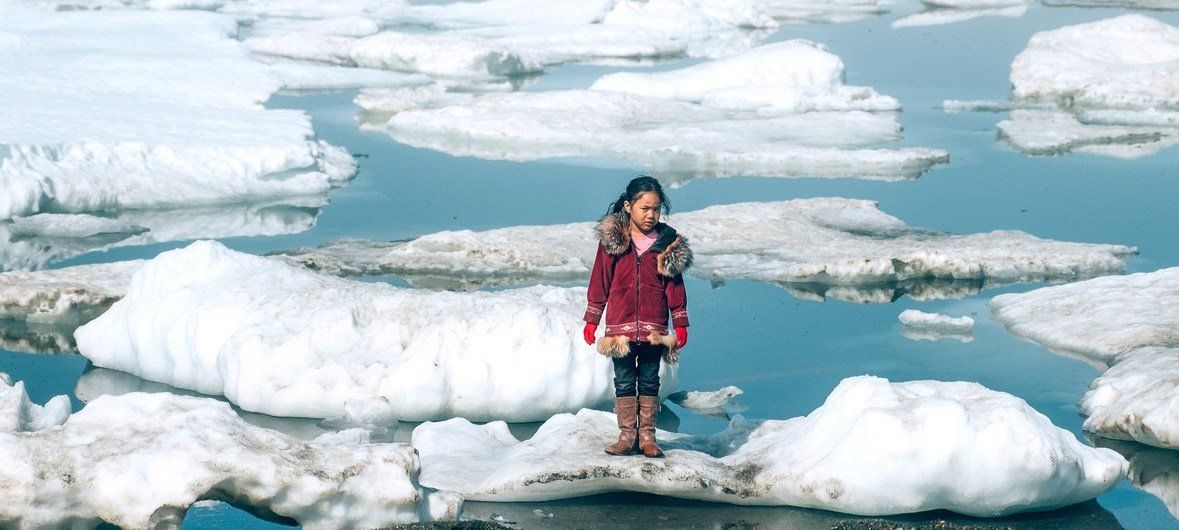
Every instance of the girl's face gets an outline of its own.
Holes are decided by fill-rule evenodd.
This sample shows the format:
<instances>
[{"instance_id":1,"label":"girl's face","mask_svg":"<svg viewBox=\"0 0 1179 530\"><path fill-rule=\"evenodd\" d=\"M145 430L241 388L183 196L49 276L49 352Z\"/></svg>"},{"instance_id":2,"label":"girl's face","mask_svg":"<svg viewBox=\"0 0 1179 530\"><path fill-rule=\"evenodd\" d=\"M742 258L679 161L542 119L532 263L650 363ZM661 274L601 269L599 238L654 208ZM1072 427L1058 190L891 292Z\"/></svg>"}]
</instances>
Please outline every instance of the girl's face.
<instances>
[{"instance_id":1,"label":"girl's face","mask_svg":"<svg viewBox=\"0 0 1179 530\"><path fill-rule=\"evenodd\" d=\"M637 197L633 203L625 201L624 206L629 213L633 227L644 233L650 232L660 220L661 202L658 195L653 192L644 192Z\"/></svg>"}]
</instances>

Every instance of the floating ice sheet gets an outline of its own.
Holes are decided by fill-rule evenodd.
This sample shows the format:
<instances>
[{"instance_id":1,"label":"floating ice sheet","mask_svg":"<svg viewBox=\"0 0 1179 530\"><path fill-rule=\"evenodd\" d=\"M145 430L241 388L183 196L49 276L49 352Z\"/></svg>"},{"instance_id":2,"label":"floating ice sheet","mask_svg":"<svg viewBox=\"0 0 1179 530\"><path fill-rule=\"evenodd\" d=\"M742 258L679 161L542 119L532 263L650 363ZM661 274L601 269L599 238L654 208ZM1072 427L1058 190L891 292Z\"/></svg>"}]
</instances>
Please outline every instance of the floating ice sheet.
<instances>
[{"instance_id":1,"label":"floating ice sheet","mask_svg":"<svg viewBox=\"0 0 1179 530\"><path fill-rule=\"evenodd\" d=\"M1094 22L1068 26L1035 34L1021 53L1012 62L1010 78L1013 85L1009 107L1013 109L1010 118L999 123L999 135L1018 150L1035 155L1054 155L1075 151L1122 158L1131 158L1148 155L1179 142L1179 85L1173 81L1179 76L1179 29L1143 15L1129 14ZM1001 106L982 102L957 102L950 100L942 106L948 111L964 110L974 103L978 110L1003 110Z\"/></svg>"},{"instance_id":2,"label":"floating ice sheet","mask_svg":"<svg viewBox=\"0 0 1179 530\"><path fill-rule=\"evenodd\" d=\"M912 226L879 210L874 201L839 198L816 198L774 202L729 204L671 215L667 222L690 239L695 256L694 274L713 279L751 279L791 285L802 294L815 284L856 286L937 278L947 279L945 288L922 293L928 300L946 294L977 292L984 282L1010 282L1049 279L1072 279L1123 269L1123 258L1136 252L1132 247L1052 241L1038 238L1024 232L1008 231L958 235ZM588 275L595 246L590 222L543 226L518 226L478 232L460 231L437 232L403 242L381 243L356 239L336 240L317 249L296 249L281 257L306 267L338 274L394 274L411 280L452 277L451 283L489 279L490 283L579 281ZM732 233L756 233L759 237L733 239ZM952 280L968 280L968 288L957 290ZM895 292L889 288L882 301L890 301Z\"/></svg>"},{"instance_id":3,"label":"floating ice sheet","mask_svg":"<svg viewBox=\"0 0 1179 530\"><path fill-rule=\"evenodd\" d=\"M1090 384L1091 390L1084 395L1079 404L1080 412L1087 416L1083 427L1088 431L1111 438L1134 440L1157 447L1179 449L1179 348L1147 348L1128 353L1124 360L1114 365Z\"/></svg>"},{"instance_id":4,"label":"floating ice sheet","mask_svg":"<svg viewBox=\"0 0 1179 530\"><path fill-rule=\"evenodd\" d=\"M819 46L802 40L763 46L738 56L657 74L610 74L595 83L594 89L491 94L473 98L438 92L439 102L423 89L368 91L355 100L371 112L397 112L387 122L387 131L398 141L455 155L519 161L553 158L573 158L584 164L602 158L627 160L673 179L731 175L853 177L893 180L916 177L949 159L946 151L926 148L879 148L900 138L901 129L894 112L867 112L899 109L895 100L867 88L842 85L842 61Z\"/></svg>"},{"instance_id":5,"label":"floating ice sheet","mask_svg":"<svg viewBox=\"0 0 1179 530\"><path fill-rule=\"evenodd\" d=\"M1127 462L1112 450L1089 448L1014 396L986 389L979 384L920 381L900 383L866 376L845 379L818 409L805 417L757 422L735 419L726 431L708 437L659 432L667 456L662 460L609 456L601 449L618 434L613 414L589 410L552 417L527 441L516 440L501 421L478 426L462 419L423 424L414 431L412 442L422 456L422 484L455 489L471 500L530 501L560 499L614 491L639 491L676 497L751 505L792 505L865 515L900 514L941 508L976 516L998 516L1021 511L1049 509L1088 500L1113 487L1126 473Z\"/></svg>"},{"instance_id":6,"label":"floating ice sheet","mask_svg":"<svg viewBox=\"0 0 1179 530\"><path fill-rule=\"evenodd\" d=\"M1083 426L1091 432L1120 439L1132 439L1159 447L1179 448L1179 402L1175 398L1179 384L1179 356L1174 348L1179 342L1179 267L1148 273L1098 278L1078 283L995 297L990 303L995 318L1015 334L1043 345L1054 352L1081 357L1101 369L1109 368L1093 384L1080 403L1081 412L1090 416Z\"/></svg>"},{"instance_id":7,"label":"floating ice sheet","mask_svg":"<svg viewBox=\"0 0 1179 530\"><path fill-rule=\"evenodd\" d=\"M202 499L225 500L251 506L261 512L291 518L308 528L375 527L440 519L458 519L463 499L453 493L430 491L418 485L419 460L413 448L404 444L368 444L363 431L347 431L305 443L273 431L244 423L227 404L210 399L166 394L133 394L99 397L60 425L31 432L10 432L0 429L0 522L21 527L90 526L104 522L128 528L178 527L188 507Z\"/></svg>"},{"instance_id":8,"label":"floating ice sheet","mask_svg":"<svg viewBox=\"0 0 1179 530\"><path fill-rule=\"evenodd\" d=\"M389 415L408 422L461 416L479 420L532 421L608 401L613 396L612 363L581 340L580 330L585 301L585 288L534 287L507 291L475 293L430 292L341 279L283 265L271 259L234 252L217 243L201 241L179 250L165 252L139 267L124 298L75 333L80 352L98 366L127 372L151 380L226 398L245 410L280 416L331 418L346 416L348 408L384 397L393 405ZM674 367L663 367L663 391L675 392L677 384Z\"/></svg>"},{"instance_id":9,"label":"floating ice sheet","mask_svg":"<svg viewBox=\"0 0 1179 530\"><path fill-rule=\"evenodd\" d=\"M898 317L903 326L901 330L902 335L912 340L926 340L937 341L943 339L954 339L963 342L969 342L974 339L972 335L974 322L971 317L965 316L956 318L934 313L929 313L910 309L902 312Z\"/></svg>"},{"instance_id":10,"label":"floating ice sheet","mask_svg":"<svg viewBox=\"0 0 1179 530\"><path fill-rule=\"evenodd\" d=\"M128 210L102 213L108 217L94 218L92 222L101 224L110 223L147 229L141 233L121 233L99 234L83 237L45 237L42 232L32 234L17 223L0 221L0 270L27 270L44 268L52 263L90 252L116 248L206 238L220 238L299 233L313 227L326 201L327 197L307 197L257 203L156 210ZM57 218L59 214L51 214L47 218ZM61 230L56 226L51 230Z\"/></svg>"},{"instance_id":11,"label":"floating ice sheet","mask_svg":"<svg viewBox=\"0 0 1179 530\"><path fill-rule=\"evenodd\" d=\"M83 265L30 273L17 271L0 273L0 318L38 323L74 321L85 322L98 315L125 294L132 275L142 264L144 260L132 260L111 263Z\"/></svg>"},{"instance_id":12,"label":"floating ice sheet","mask_svg":"<svg viewBox=\"0 0 1179 530\"><path fill-rule=\"evenodd\" d=\"M344 150L316 141L307 116L299 111L264 109L261 104L280 86L261 64L251 60L231 36L237 29L232 19L208 13L120 11L82 12L17 12L7 13L0 25L0 72L0 142L6 146L0 165L0 219L45 212L70 213L133 208L138 209L216 204L326 193L355 174L355 162Z\"/></svg>"},{"instance_id":13,"label":"floating ice sheet","mask_svg":"<svg viewBox=\"0 0 1179 530\"><path fill-rule=\"evenodd\" d=\"M892 22L890 26L894 28L917 27L951 24L986 16L995 16L1007 18L1019 18L1027 11L1027 3L1020 1L1010 3L1001 3L997 6L985 7L953 7L927 2L926 4L935 6L919 12L902 17ZM968 2L963 4L971 6L972 2ZM989 2L980 2L982 6Z\"/></svg>"}]
</instances>

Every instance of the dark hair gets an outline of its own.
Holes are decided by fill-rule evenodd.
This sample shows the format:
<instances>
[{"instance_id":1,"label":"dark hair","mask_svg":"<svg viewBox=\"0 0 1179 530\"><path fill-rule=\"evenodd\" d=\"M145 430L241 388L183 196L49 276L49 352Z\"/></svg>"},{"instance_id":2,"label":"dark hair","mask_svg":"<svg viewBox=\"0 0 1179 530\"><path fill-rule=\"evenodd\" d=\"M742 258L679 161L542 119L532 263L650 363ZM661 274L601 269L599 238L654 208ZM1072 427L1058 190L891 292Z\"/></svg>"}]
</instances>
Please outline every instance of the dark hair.
<instances>
[{"instance_id":1,"label":"dark hair","mask_svg":"<svg viewBox=\"0 0 1179 530\"><path fill-rule=\"evenodd\" d=\"M625 191L620 195L618 199L611 204L608 210L608 214L624 211L624 203L629 202L633 204L643 193L650 192L656 193L659 198L664 215L670 213L670 202L665 194L661 185L657 179L646 175L642 175L631 180L627 186Z\"/></svg>"}]
</instances>

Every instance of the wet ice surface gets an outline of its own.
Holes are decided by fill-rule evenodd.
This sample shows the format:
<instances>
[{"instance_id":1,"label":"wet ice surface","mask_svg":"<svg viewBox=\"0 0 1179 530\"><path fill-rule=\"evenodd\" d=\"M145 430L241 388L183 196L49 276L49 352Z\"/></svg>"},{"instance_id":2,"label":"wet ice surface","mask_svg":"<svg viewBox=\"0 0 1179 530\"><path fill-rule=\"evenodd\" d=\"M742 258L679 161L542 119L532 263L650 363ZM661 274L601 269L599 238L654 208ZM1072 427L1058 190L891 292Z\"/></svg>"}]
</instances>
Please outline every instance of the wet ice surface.
<instances>
[{"instance_id":1,"label":"wet ice surface","mask_svg":"<svg viewBox=\"0 0 1179 530\"><path fill-rule=\"evenodd\" d=\"M618 434L613 414L589 410L551 417L530 440L522 442L513 437L501 421L477 426L461 418L418 426L412 440L423 459L422 484L456 491L473 500L526 501L551 500L620 490L659 493L670 496L738 504L802 506L863 515L885 515L941 509L985 517L1060 507L1087 500L1111 488L1126 472L1127 462L1112 451L1089 448L1016 398L974 384L921 381L894 383L868 376L845 379L820 407L806 417L758 422L735 418L726 430L711 436L660 435L665 459L623 458L605 454L602 447Z\"/></svg>"},{"instance_id":2,"label":"wet ice surface","mask_svg":"<svg viewBox=\"0 0 1179 530\"><path fill-rule=\"evenodd\" d=\"M904 145L934 146L954 153L954 162L909 183L741 178L694 181L670 192L675 213L697 210L714 204L838 196L880 201L880 209L909 223L963 234L1013 228L1056 240L1135 245L1143 254L1127 264L1132 273L1179 265L1179 242L1174 237L1175 149L1129 160L1077 154L1066 157L1026 157L995 139L996 123L1005 116L973 113L946 114L938 108L944 99L1006 100L1010 89L1010 64L1034 32L1106 18L1121 12L1031 5L1022 18L983 17L951 25L889 31L888 22L921 9L914 3L889 4L889 14L850 24L791 27L770 39L804 38L824 43L847 64L847 84L871 86L903 103ZM830 304L795 299L771 285L737 279L719 284L688 278L694 333L680 370L684 388L703 389L740 385L747 418L785 418L812 411L842 378L868 372L895 380L930 379L976 381L1023 398L1061 427L1082 435L1076 403L1098 373L1084 363L1046 353L1042 347L1016 339L988 320L984 302L996 293L964 289L961 301L923 301L905 296L885 305ZM331 95L275 98L271 105L310 110L319 137L361 156L361 177L339 193L306 232L224 239L232 247L257 254L322 244L345 236L388 242L446 230L482 230L521 225L556 225L596 218L638 167L583 167L542 163L493 162L451 157L394 143L388 136L356 132L352 92ZM466 513L487 520L492 512L534 528L534 508L555 514L552 521L567 526L594 524L708 528L745 521L775 527L835 524L849 517L816 510L740 507L628 494L538 503L467 503ZM1067 510L990 521L956 518L941 512L894 518L917 526L938 517L977 526L1169 528L1175 520L1161 500L1125 481L1095 502ZM0 351L0 367L27 383L32 400L41 404L56 394L73 393L85 361L77 356L16 354ZM973 343L911 341L896 333L898 312L909 308L977 319ZM190 528L271 527L247 514L223 505L193 509L184 525ZM581 89L618 67L556 67L527 89ZM153 242L71 257L65 264L147 258L186 242ZM660 417L661 427L691 434L709 434L724 428L723 420L679 411L679 419ZM1149 489L1166 482L1168 466L1144 457L1137 473ZM0 323L0 335L30 329L22 324ZM1173 14L1153 11L1150 15L1175 26L1179 21ZM897 297L891 289L874 298L885 302ZM1003 287L1001 293L1032 288Z\"/></svg>"}]
</instances>

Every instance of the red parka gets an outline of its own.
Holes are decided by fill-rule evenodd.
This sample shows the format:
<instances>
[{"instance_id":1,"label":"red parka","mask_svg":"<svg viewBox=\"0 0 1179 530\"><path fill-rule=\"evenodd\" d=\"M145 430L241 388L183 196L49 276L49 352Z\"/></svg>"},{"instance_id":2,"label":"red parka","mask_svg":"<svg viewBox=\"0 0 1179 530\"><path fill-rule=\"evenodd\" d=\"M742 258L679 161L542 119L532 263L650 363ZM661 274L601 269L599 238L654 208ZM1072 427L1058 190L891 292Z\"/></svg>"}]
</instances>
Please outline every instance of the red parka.
<instances>
[{"instance_id":1,"label":"red parka","mask_svg":"<svg viewBox=\"0 0 1179 530\"><path fill-rule=\"evenodd\" d=\"M674 336L668 334L668 316L670 311L672 327L685 327L689 325L686 296L682 275L691 265L692 255L686 239L665 223L657 223L658 239L648 250L639 255L631 240L629 215L624 211L606 215L595 228L599 244L589 283L587 308L584 317L585 322L598 325L604 313L606 318L605 337L655 343L657 339L666 345L668 336L674 344ZM610 356L603 343L599 340L599 350Z\"/></svg>"}]
</instances>

